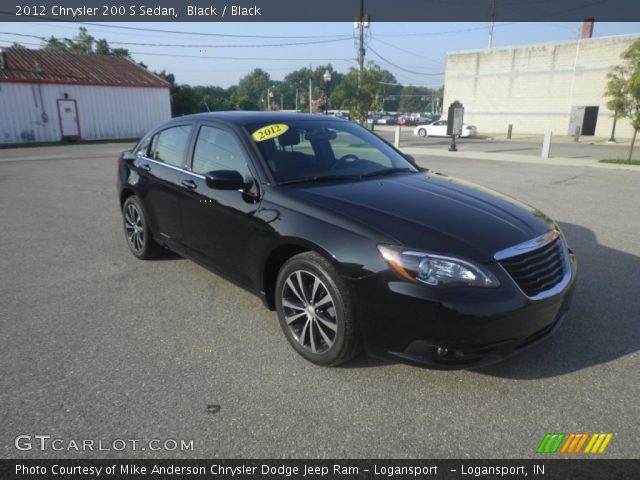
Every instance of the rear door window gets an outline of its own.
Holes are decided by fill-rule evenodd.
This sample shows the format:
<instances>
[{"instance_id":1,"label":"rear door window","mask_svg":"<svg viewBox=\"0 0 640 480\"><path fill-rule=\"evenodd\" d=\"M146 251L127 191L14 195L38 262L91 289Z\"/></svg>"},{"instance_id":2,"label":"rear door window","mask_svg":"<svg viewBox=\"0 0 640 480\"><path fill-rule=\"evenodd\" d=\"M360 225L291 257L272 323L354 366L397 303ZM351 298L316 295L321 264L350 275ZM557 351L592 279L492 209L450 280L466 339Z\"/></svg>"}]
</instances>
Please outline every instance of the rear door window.
<instances>
[{"instance_id":1,"label":"rear door window","mask_svg":"<svg viewBox=\"0 0 640 480\"><path fill-rule=\"evenodd\" d=\"M161 162L174 166L183 168L184 164L184 155L188 142L192 126L190 125L181 125L166 129L158 133L152 138L149 153L149 158Z\"/></svg>"}]
</instances>

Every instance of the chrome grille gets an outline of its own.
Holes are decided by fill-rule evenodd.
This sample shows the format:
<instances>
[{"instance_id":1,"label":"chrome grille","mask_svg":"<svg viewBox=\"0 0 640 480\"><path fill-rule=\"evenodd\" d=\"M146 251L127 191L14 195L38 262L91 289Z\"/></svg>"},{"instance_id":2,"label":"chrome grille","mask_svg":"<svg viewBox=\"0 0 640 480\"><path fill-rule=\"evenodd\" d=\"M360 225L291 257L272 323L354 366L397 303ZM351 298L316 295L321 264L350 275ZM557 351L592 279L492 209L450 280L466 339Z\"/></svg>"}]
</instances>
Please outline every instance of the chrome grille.
<instances>
[{"instance_id":1,"label":"chrome grille","mask_svg":"<svg viewBox=\"0 0 640 480\"><path fill-rule=\"evenodd\" d=\"M500 263L527 296L533 297L552 288L561 282L565 273L564 245L561 238L556 238L555 240L537 249L518 255L502 259Z\"/></svg>"}]
</instances>

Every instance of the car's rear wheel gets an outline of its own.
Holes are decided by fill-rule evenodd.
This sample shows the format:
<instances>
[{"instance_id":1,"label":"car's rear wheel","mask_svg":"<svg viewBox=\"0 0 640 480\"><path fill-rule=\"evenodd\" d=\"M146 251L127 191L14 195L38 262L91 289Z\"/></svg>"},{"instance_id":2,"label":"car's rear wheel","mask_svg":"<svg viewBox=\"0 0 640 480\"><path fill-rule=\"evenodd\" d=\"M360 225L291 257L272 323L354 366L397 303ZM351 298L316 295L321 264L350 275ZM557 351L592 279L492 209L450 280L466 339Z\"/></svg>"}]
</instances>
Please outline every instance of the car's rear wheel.
<instances>
[{"instance_id":1,"label":"car's rear wheel","mask_svg":"<svg viewBox=\"0 0 640 480\"><path fill-rule=\"evenodd\" d=\"M418 135L421 137L426 137L427 135L427 130L422 128L418 130Z\"/></svg>"},{"instance_id":2,"label":"car's rear wheel","mask_svg":"<svg viewBox=\"0 0 640 480\"><path fill-rule=\"evenodd\" d=\"M354 357L359 352L359 342L357 337L355 317L350 294L347 287L328 261L315 252L306 252L290 258L280 270L276 284L276 307L281 326L288 340L297 352L311 362L322 365L335 366L345 362Z\"/></svg>"},{"instance_id":3,"label":"car's rear wheel","mask_svg":"<svg viewBox=\"0 0 640 480\"><path fill-rule=\"evenodd\" d=\"M156 243L152 237L144 211L141 203L136 196L130 196L125 201L122 209L124 230L128 245L132 253L139 259L148 259L156 257L162 251L162 247Z\"/></svg>"}]
</instances>

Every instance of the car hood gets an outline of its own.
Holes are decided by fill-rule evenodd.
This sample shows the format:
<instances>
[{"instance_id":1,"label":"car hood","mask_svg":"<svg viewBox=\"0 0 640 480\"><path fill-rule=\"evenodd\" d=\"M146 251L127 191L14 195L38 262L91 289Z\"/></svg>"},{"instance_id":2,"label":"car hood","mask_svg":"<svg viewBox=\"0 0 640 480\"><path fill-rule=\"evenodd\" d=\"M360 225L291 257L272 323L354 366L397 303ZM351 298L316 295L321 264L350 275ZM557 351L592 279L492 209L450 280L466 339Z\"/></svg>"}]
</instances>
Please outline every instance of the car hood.
<instances>
[{"instance_id":1,"label":"car hood","mask_svg":"<svg viewBox=\"0 0 640 480\"><path fill-rule=\"evenodd\" d=\"M427 250L436 253L452 254L487 262L492 261L495 252L534 238L554 228L555 223L541 212L515 199L475 184L434 172L422 172L415 174L402 174L348 183L312 184L295 188L292 192L298 200L332 211L336 214L366 226L380 233L381 241L391 241L411 248Z\"/></svg>"}]
</instances>

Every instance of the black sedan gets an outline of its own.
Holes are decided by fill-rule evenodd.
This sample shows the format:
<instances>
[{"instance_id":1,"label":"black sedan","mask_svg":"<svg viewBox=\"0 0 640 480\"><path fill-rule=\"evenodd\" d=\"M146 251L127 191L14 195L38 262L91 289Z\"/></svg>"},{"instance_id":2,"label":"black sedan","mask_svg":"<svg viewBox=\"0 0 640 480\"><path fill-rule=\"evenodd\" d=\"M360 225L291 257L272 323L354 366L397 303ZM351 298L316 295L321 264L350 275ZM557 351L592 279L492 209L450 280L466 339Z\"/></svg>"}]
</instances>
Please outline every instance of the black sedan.
<instances>
[{"instance_id":1,"label":"black sedan","mask_svg":"<svg viewBox=\"0 0 640 480\"><path fill-rule=\"evenodd\" d=\"M247 112L222 112L178 117L149 132L131 151L124 152L118 163L118 191L126 239L132 254L141 259L151 259L169 249L196 262L261 297L267 307L277 312L284 334L295 350L308 360L321 365L339 365L364 349L367 353L438 368L468 368L490 364L548 337L559 325L569 307L576 269L575 259L556 223L539 211L494 191L417 166L413 160L362 127L344 120L314 115Z\"/></svg>"}]
</instances>

